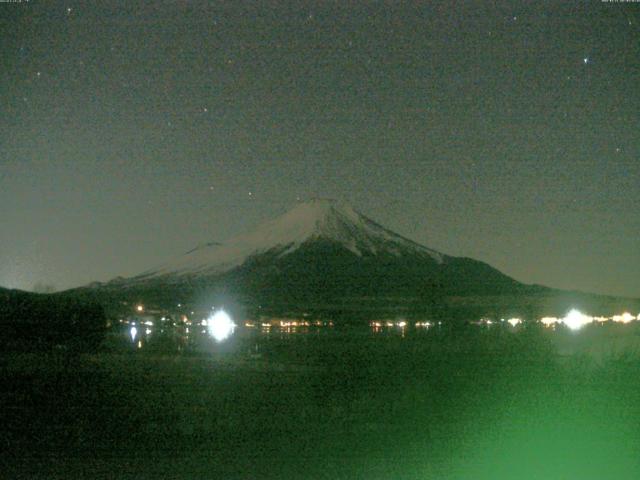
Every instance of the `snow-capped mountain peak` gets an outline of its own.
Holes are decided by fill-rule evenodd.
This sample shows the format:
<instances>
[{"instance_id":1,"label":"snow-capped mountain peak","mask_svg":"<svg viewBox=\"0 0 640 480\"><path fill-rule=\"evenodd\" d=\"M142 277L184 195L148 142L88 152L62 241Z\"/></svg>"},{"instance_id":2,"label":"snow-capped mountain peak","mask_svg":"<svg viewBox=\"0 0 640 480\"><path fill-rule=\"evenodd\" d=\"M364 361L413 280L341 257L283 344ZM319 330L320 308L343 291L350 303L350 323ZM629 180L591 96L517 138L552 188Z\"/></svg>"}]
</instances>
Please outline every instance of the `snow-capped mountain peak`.
<instances>
[{"instance_id":1,"label":"snow-capped mountain peak","mask_svg":"<svg viewBox=\"0 0 640 480\"><path fill-rule=\"evenodd\" d=\"M243 264L250 257L268 252L277 252L278 256L284 256L293 252L305 243L315 240L326 240L340 245L358 256L388 254L399 256L405 253L417 254L430 257L437 263L443 262L443 255L416 243L390 231L356 211L347 203L330 199L315 199L299 204L279 217L262 224L252 231L233 238L222 244L212 242L196 248L158 268L140 275L147 278L168 275L211 275L225 272Z\"/></svg>"}]
</instances>

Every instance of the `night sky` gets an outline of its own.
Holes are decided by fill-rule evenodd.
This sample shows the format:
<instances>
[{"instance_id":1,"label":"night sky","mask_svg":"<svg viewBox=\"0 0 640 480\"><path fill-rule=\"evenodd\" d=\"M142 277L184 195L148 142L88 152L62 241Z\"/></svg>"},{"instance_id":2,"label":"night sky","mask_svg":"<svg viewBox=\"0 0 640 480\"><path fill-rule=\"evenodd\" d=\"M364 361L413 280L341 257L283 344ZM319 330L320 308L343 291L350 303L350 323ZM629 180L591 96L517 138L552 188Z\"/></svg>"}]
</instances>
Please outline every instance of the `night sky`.
<instances>
[{"instance_id":1,"label":"night sky","mask_svg":"<svg viewBox=\"0 0 640 480\"><path fill-rule=\"evenodd\" d=\"M483 260L522 282L640 298L640 3L562 2L434 2L427 6L355 2L212 2L32 2L0 3L0 286L28 289L43 283L59 289L136 274L209 240L225 240L314 196L338 198L402 235L446 253Z\"/></svg>"}]
</instances>

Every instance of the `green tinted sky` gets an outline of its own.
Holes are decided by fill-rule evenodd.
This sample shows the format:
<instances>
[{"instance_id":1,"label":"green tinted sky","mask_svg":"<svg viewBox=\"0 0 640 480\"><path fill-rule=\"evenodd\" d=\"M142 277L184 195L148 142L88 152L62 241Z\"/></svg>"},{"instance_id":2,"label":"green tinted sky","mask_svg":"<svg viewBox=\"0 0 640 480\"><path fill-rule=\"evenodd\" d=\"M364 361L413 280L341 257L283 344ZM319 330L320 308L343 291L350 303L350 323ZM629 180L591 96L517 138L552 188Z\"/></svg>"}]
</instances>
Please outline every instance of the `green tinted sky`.
<instances>
[{"instance_id":1,"label":"green tinted sky","mask_svg":"<svg viewBox=\"0 0 640 480\"><path fill-rule=\"evenodd\" d=\"M207 240L224 240L313 196L338 197L397 232L446 253L479 258L524 282L640 297L640 119L640 4L590 2L433 2L423 6L408 3L326 2L32 2L0 3L1 28L0 109L0 285L27 289L42 281L60 288L137 273Z\"/></svg>"}]
</instances>

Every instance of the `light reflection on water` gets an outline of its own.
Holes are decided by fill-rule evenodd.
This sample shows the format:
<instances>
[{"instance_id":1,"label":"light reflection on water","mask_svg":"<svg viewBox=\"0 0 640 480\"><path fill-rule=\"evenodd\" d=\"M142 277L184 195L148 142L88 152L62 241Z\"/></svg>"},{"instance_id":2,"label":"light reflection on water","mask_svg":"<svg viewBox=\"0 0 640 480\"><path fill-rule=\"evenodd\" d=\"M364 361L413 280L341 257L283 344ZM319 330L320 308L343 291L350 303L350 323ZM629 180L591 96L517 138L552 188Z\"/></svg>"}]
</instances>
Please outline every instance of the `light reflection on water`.
<instances>
[{"instance_id":1,"label":"light reflection on water","mask_svg":"<svg viewBox=\"0 0 640 480\"><path fill-rule=\"evenodd\" d=\"M242 323L238 326L229 324L223 335L216 336L219 332L210 326L194 328L184 325L140 328L130 325L115 326L109 336L108 346L114 351L126 351L165 355L178 354L209 355L235 355L247 359L260 359L270 349L288 349L287 345L302 347L315 345L317 341L342 342L351 342L355 345L360 345L369 339L373 342L389 342L426 341L438 346L445 337L449 343L452 339L482 339L487 342L520 335L527 335L526 329L514 327L505 321L490 326L471 324L463 331L452 330L449 325L436 322L416 324L410 322L401 326L394 322L355 326L317 326L313 324L300 326L265 324L256 323L250 326ZM605 357L629 351L640 355L640 324L627 324L592 325L577 333L568 329L550 329L540 326L539 336L544 337L557 353L562 356L581 354Z\"/></svg>"},{"instance_id":2,"label":"light reflection on water","mask_svg":"<svg viewBox=\"0 0 640 480\"><path fill-rule=\"evenodd\" d=\"M131 330L137 327L126 328L119 333L115 331L110 334L112 350L164 355L181 354L204 355L239 355L243 358L256 360L263 358L264 352L273 347L278 348L297 345L312 344L319 340L339 341L350 339L357 342L364 341L368 338L393 338L404 339L411 336L420 336L426 334L409 328L386 329L378 332L365 326L359 327L334 328L313 326L283 327L274 326L255 328L248 328L242 325L233 327L222 336L216 337L208 325L204 328L190 328L186 326L178 326L171 328L157 328L151 327L135 331L134 337Z\"/></svg>"},{"instance_id":3,"label":"light reflection on water","mask_svg":"<svg viewBox=\"0 0 640 480\"><path fill-rule=\"evenodd\" d=\"M215 314L205 321L205 325L195 328L180 324L170 327L164 326L163 328L152 326L141 329L131 325L123 325L112 330L109 335L111 348L118 350L131 350L166 354L175 353L235 353L245 350L249 356L260 356L260 346L263 341L284 341L288 339L326 335L333 329L326 324L316 325L281 326L272 324L236 325L228 316ZM361 333L369 333L367 328L357 330Z\"/></svg>"}]
</instances>

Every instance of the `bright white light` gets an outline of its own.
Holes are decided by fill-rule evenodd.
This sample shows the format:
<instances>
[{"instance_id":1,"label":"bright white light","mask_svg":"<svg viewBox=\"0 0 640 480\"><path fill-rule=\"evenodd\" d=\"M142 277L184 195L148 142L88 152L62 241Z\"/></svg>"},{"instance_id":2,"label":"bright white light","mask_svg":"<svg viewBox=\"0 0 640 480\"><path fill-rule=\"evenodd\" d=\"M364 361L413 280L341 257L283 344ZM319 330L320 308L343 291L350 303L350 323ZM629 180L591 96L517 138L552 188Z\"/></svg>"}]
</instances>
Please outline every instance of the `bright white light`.
<instances>
[{"instance_id":1,"label":"bright white light","mask_svg":"<svg viewBox=\"0 0 640 480\"><path fill-rule=\"evenodd\" d=\"M572 330L577 330L581 328L587 324L592 322L593 318L583 314L577 310L573 308L562 320L565 325Z\"/></svg>"},{"instance_id":2,"label":"bright white light","mask_svg":"<svg viewBox=\"0 0 640 480\"><path fill-rule=\"evenodd\" d=\"M511 318L506 321L513 327L515 327L519 324L522 323L522 320L518 318Z\"/></svg>"},{"instance_id":3,"label":"bright white light","mask_svg":"<svg viewBox=\"0 0 640 480\"><path fill-rule=\"evenodd\" d=\"M219 310L211 316L207 322L209 334L218 342L221 342L227 339L233 332L236 326L228 314L223 310Z\"/></svg>"},{"instance_id":4,"label":"bright white light","mask_svg":"<svg viewBox=\"0 0 640 480\"><path fill-rule=\"evenodd\" d=\"M137 328L134 326L130 328L130 334L132 341L135 341L135 339L137 335Z\"/></svg>"},{"instance_id":5,"label":"bright white light","mask_svg":"<svg viewBox=\"0 0 640 480\"><path fill-rule=\"evenodd\" d=\"M147 335L151 334L152 332L152 330L148 328L146 328L145 333Z\"/></svg>"},{"instance_id":6,"label":"bright white light","mask_svg":"<svg viewBox=\"0 0 640 480\"><path fill-rule=\"evenodd\" d=\"M143 312L144 310L144 309L143 305L137 305L136 310L139 312Z\"/></svg>"},{"instance_id":7,"label":"bright white light","mask_svg":"<svg viewBox=\"0 0 640 480\"><path fill-rule=\"evenodd\" d=\"M403 328L406 326L406 322L405 321L401 321L399 322L398 322L397 326Z\"/></svg>"}]
</instances>

